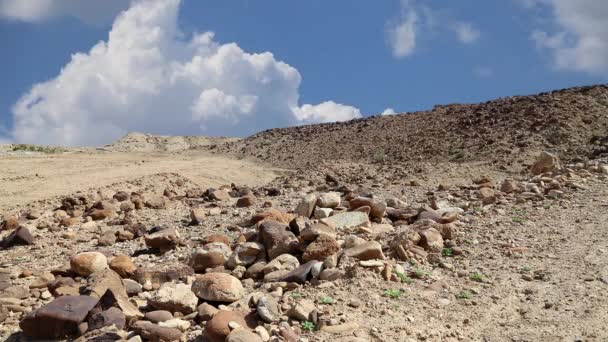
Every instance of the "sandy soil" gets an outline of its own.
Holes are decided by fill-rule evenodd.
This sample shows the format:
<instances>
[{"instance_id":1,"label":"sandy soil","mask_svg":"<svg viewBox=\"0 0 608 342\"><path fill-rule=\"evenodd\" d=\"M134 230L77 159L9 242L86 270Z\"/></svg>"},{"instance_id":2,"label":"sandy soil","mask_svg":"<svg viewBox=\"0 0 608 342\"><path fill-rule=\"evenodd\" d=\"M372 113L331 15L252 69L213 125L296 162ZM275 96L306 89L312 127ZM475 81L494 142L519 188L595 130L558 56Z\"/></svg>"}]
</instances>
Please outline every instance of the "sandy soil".
<instances>
[{"instance_id":1,"label":"sandy soil","mask_svg":"<svg viewBox=\"0 0 608 342\"><path fill-rule=\"evenodd\" d=\"M204 187L209 187L233 183L252 186L262 185L273 179L281 170L246 161L219 156L212 156L199 152L186 154L158 153L132 153L77 152L60 154L24 154L0 155L0 212L9 210L25 203L92 188L99 188L107 185L157 173L174 172L189 178Z\"/></svg>"}]
</instances>

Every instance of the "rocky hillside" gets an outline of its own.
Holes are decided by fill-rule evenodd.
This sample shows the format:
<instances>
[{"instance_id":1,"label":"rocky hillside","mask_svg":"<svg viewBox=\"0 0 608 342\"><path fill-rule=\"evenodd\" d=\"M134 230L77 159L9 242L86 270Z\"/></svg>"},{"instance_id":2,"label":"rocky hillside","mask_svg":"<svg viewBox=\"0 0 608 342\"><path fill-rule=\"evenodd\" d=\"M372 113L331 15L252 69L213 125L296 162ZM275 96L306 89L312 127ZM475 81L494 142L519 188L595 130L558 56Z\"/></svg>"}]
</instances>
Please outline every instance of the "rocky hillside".
<instances>
[{"instance_id":1,"label":"rocky hillside","mask_svg":"<svg viewBox=\"0 0 608 342\"><path fill-rule=\"evenodd\" d=\"M281 165L304 166L309 162L316 163L323 160L344 160L378 162L386 160L401 162L412 161L463 161L518 162L542 150L552 150L567 158L586 156L595 156L608 152L608 85L592 86L566 89L529 96L508 97L477 104L455 104L436 106L433 110L390 116L379 116L345 122L303 126L267 130L242 140L231 142L221 147L221 151L259 159Z\"/></svg>"},{"instance_id":2,"label":"rocky hillside","mask_svg":"<svg viewBox=\"0 0 608 342\"><path fill-rule=\"evenodd\" d=\"M239 138L221 137L187 136L161 136L132 132L120 139L104 147L104 149L116 152L172 152L183 151L202 148L203 147L207 148L217 144L229 142L235 142Z\"/></svg>"}]
</instances>

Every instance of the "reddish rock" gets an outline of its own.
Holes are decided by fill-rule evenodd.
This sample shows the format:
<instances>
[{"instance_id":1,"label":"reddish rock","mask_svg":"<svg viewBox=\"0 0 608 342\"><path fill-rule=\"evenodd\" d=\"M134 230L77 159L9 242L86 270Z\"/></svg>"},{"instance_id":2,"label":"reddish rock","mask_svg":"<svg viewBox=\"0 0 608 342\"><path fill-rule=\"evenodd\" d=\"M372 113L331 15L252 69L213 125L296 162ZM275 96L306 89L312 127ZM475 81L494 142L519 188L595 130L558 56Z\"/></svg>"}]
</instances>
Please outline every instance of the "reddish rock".
<instances>
[{"instance_id":1,"label":"reddish rock","mask_svg":"<svg viewBox=\"0 0 608 342\"><path fill-rule=\"evenodd\" d=\"M291 254L297 251L299 247L299 241L295 235L290 231L289 226L273 221L264 221L259 227L259 235L261 242L266 249L267 253L269 259L273 259L282 254Z\"/></svg>"},{"instance_id":2,"label":"reddish rock","mask_svg":"<svg viewBox=\"0 0 608 342\"><path fill-rule=\"evenodd\" d=\"M237 201L236 206L239 207L249 207L255 205L257 201L256 197L253 195L245 195L247 196L240 197Z\"/></svg>"},{"instance_id":3,"label":"reddish rock","mask_svg":"<svg viewBox=\"0 0 608 342\"><path fill-rule=\"evenodd\" d=\"M307 247L302 258L305 262L313 260L323 261L326 258L338 252L340 248L336 240L333 238L325 236L319 236L314 242L307 246Z\"/></svg>"},{"instance_id":4,"label":"reddish rock","mask_svg":"<svg viewBox=\"0 0 608 342\"><path fill-rule=\"evenodd\" d=\"M122 278L128 278L137 270L137 266L132 262L129 256L123 255L119 255L112 258L110 264L110 268L119 274Z\"/></svg>"},{"instance_id":5,"label":"reddish rock","mask_svg":"<svg viewBox=\"0 0 608 342\"><path fill-rule=\"evenodd\" d=\"M214 315L205 325L205 337L211 342L224 342L230 333L232 331L228 325L229 322L234 322L238 324L242 327L246 327L247 325L245 320L242 314L237 312L221 310Z\"/></svg>"}]
</instances>

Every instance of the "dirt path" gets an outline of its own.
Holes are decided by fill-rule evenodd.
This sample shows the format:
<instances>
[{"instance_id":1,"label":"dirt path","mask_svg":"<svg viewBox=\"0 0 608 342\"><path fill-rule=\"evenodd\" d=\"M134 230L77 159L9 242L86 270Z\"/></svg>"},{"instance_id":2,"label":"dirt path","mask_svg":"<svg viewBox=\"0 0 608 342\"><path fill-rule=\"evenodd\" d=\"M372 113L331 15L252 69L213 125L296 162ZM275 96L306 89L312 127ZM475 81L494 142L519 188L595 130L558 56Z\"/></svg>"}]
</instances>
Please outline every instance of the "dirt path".
<instances>
[{"instance_id":1,"label":"dirt path","mask_svg":"<svg viewBox=\"0 0 608 342\"><path fill-rule=\"evenodd\" d=\"M8 155L0 156L0 212L29 202L90 188L95 188L143 176L166 172L180 173L204 187L216 186L233 182L238 184L254 186L266 183L275 177L280 170L263 166L246 161L202 154L177 154L107 153L85 152L87 153L23 155Z\"/></svg>"}]
</instances>

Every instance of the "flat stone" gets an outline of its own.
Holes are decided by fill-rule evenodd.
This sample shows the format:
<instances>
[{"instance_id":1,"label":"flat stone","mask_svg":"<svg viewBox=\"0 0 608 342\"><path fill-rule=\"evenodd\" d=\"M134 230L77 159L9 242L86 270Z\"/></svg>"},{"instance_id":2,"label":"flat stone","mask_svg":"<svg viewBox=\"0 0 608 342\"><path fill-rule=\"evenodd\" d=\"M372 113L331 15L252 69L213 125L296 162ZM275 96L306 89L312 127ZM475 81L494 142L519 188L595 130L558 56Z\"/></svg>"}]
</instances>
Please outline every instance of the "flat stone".
<instances>
[{"instance_id":1,"label":"flat stone","mask_svg":"<svg viewBox=\"0 0 608 342\"><path fill-rule=\"evenodd\" d=\"M351 229L361 227L369 227L370 223L368 215L362 212L354 211L350 212L346 212L337 214L321 220L320 221L333 227L339 230L346 229Z\"/></svg>"},{"instance_id":2,"label":"flat stone","mask_svg":"<svg viewBox=\"0 0 608 342\"><path fill-rule=\"evenodd\" d=\"M78 325L82 322L97 303L99 299L88 296L63 296L57 298L52 302L29 314L21 321L20 326L25 336L29 338L47 340L56 340L71 337L79 334Z\"/></svg>"},{"instance_id":3,"label":"flat stone","mask_svg":"<svg viewBox=\"0 0 608 342\"><path fill-rule=\"evenodd\" d=\"M145 319L154 323L163 322L174 318L171 312L164 310L154 310L156 311L152 311L145 313L144 317Z\"/></svg>"},{"instance_id":4,"label":"flat stone","mask_svg":"<svg viewBox=\"0 0 608 342\"><path fill-rule=\"evenodd\" d=\"M151 306L160 310L166 310L172 312L180 312L184 314L188 314L195 311L198 303L198 299L188 284L164 283L152 296L148 301Z\"/></svg>"},{"instance_id":5,"label":"flat stone","mask_svg":"<svg viewBox=\"0 0 608 342\"><path fill-rule=\"evenodd\" d=\"M381 259L381 260L385 259L382 250L382 246L379 242L375 241L370 241L355 246L348 249L344 250L344 255L357 259L362 260Z\"/></svg>"},{"instance_id":6,"label":"flat stone","mask_svg":"<svg viewBox=\"0 0 608 342\"><path fill-rule=\"evenodd\" d=\"M147 321L136 321L131 327L134 331L145 339L152 341L161 342L178 341L182 335L182 331L176 328L164 327L158 325Z\"/></svg>"},{"instance_id":7,"label":"flat stone","mask_svg":"<svg viewBox=\"0 0 608 342\"><path fill-rule=\"evenodd\" d=\"M265 221L259 225L259 234L261 241L265 248L269 259L273 259L282 254L290 254L296 252L299 246L299 241L295 235L290 231L288 225L279 223L274 221Z\"/></svg>"}]
</instances>

